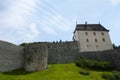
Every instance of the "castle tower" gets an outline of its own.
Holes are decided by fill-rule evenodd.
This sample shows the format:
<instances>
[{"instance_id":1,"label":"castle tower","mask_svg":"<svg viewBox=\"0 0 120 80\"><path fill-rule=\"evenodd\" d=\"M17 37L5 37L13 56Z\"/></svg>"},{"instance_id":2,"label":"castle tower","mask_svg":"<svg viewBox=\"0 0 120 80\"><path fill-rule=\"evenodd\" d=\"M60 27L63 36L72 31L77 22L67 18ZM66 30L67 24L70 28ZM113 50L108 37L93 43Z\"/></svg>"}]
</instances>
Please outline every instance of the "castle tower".
<instances>
[{"instance_id":1,"label":"castle tower","mask_svg":"<svg viewBox=\"0 0 120 80\"><path fill-rule=\"evenodd\" d=\"M87 22L84 23L86 24L76 24L76 28L74 32L73 40L76 41L80 42L79 43L80 52L93 51L102 51L106 50L113 49L112 45L109 35L108 31L109 33L109 30L108 30L100 24L87 24Z\"/></svg>"},{"instance_id":2,"label":"castle tower","mask_svg":"<svg viewBox=\"0 0 120 80\"><path fill-rule=\"evenodd\" d=\"M48 49L46 45L37 43L38 44L34 43L30 43L32 44L29 44L25 46L25 51L24 49L25 53L24 51L25 55L25 70L31 72L35 71L42 70L46 69L48 64L47 62L48 56Z\"/></svg>"}]
</instances>

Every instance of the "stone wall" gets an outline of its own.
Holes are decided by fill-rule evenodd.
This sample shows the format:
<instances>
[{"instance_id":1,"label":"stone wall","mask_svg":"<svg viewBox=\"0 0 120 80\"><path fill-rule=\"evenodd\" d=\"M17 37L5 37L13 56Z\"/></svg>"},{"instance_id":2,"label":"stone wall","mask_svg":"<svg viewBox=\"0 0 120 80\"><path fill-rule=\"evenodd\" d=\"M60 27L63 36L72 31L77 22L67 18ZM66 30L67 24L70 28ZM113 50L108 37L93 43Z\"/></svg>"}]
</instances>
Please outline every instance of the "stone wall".
<instances>
[{"instance_id":1,"label":"stone wall","mask_svg":"<svg viewBox=\"0 0 120 80\"><path fill-rule=\"evenodd\" d=\"M92 52L81 52L79 55L80 57L88 59L91 59L103 61L108 61L112 63L117 70L120 70L120 53L117 52L119 51L113 50L106 50L106 51Z\"/></svg>"},{"instance_id":2,"label":"stone wall","mask_svg":"<svg viewBox=\"0 0 120 80\"><path fill-rule=\"evenodd\" d=\"M78 57L78 53L79 55L78 50L79 52L78 47L78 43L76 42L70 41L72 42L68 42L54 43L49 43L47 44L48 48L48 62L49 64L64 63L69 63L74 62Z\"/></svg>"},{"instance_id":3,"label":"stone wall","mask_svg":"<svg viewBox=\"0 0 120 80\"><path fill-rule=\"evenodd\" d=\"M20 46L17 46L7 42L0 41L0 72L5 72L21 68L25 68L26 71L36 71L46 69L48 64L52 64L67 63L72 63L76 61L79 57L84 57L84 58L97 60L106 61L112 62L115 68L119 70L120 70L120 53L119 53L115 50L100 51L88 52L79 52L79 49L78 42L71 41L69 42L59 42L53 43L47 42L31 43L24 46L24 48Z\"/></svg>"},{"instance_id":4,"label":"stone wall","mask_svg":"<svg viewBox=\"0 0 120 80\"><path fill-rule=\"evenodd\" d=\"M32 46L32 48L28 49L30 48L27 48L27 50L31 50L28 55L29 57L30 55L33 56L30 52L34 52L33 49L33 47L36 46L36 48L38 51L38 52L42 50L43 50L42 52L44 52L46 54L44 51L44 50L47 50L45 49L44 49L41 47L39 46L44 45L46 45L47 46L48 50L48 64L52 64L67 63L72 63L74 62L81 57L85 57L84 58L97 60L106 61L112 62L115 67L115 68L119 70L120 68L120 53L119 53L115 50L98 51L86 52L79 52L78 43L78 42L71 41L69 42L60 42L52 43L48 42L44 43L45 42L35 43L34 46L33 45L28 45L28 47L30 47ZM38 55L37 53L36 56ZM44 48L45 48L46 48L45 46ZM37 64L39 64L38 62Z\"/></svg>"},{"instance_id":5,"label":"stone wall","mask_svg":"<svg viewBox=\"0 0 120 80\"><path fill-rule=\"evenodd\" d=\"M71 41L71 42L55 43L49 43L47 44L48 48L48 63L51 64L65 63L69 63L74 62L81 57L83 57L87 59L91 59L104 61L108 61L112 63L116 69L120 70L120 53L119 53L115 50L98 51L84 52L79 52L78 43L79 42L75 42Z\"/></svg>"},{"instance_id":6,"label":"stone wall","mask_svg":"<svg viewBox=\"0 0 120 80\"><path fill-rule=\"evenodd\" d=\"M23 68L24 64L24 56L23 47L12 44L7 42L1 41L0 42L0 72L5 72L17 69L22 68Z\"/></svg>"},{"instance_id":7,"label":"stone wall","mask_svg":"<svg viewBox=\"0 0 120 80\"><path fill-rule=\"evenodd\" d=\"M47 62L48 60L48 50L46 45L45 44L41 44L37 43L38 44L34 43L32 44L28 44L30 45L25 46L25 52L24 50L25 54L25 70L28 71L36 71L46 69L48 64Z\"/></svg>"}]
</instances>

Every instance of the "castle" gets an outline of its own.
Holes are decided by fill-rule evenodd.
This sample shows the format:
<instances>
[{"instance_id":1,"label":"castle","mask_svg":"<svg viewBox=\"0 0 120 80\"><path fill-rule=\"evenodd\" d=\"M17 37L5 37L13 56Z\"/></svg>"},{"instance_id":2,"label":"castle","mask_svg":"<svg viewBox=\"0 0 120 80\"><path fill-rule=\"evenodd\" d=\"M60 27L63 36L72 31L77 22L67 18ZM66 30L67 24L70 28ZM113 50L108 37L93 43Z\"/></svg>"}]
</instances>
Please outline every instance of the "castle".
<instances>
[{"instance_id":1,"label":"castle","mask_svg":"<svg viewBox=\"0 0 120 80\"><path fill-rule=\"evenodd\" d=\"M0 72L4 72L11 71L16 69L23 68L27 71L36 71L46 69L48 64L52 64L67 63L72 63L76 61L79 57L81 57L98 60L109 61L113 63L116 68L116 69L120 69L120 55L115 51L111 49L113 49L108 32L110 32L100 24L90 24L84 23L86 24L77 24L74 32L73 41L59 42L42 42L30 43L23 46L18 46L4 41L0 41Z\"/></svg>"},{"instance_id":2,"label":"castle","mask_svg":"<svg viewBox=\"0 0 120 80\"><path fill-rule=\"evenodd\" d=\"M93 51L102 51L106 50L113 49L112 45L109 35L108 31L109 33L109 30L108 30L100 24L87 24L87 22L84 23L86 24L77 24L76 26L76 30L75 28L73 39L74 41L78 41L79 43L80 52Z\"/></svg>"}]
</instances>

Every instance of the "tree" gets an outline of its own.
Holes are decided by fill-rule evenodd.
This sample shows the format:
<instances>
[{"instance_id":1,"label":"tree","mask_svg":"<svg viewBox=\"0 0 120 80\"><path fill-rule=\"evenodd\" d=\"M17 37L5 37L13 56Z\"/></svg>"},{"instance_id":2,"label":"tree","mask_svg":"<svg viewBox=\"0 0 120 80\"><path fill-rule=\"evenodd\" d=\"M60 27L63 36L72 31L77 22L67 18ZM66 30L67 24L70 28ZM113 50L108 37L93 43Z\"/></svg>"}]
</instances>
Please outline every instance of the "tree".
<instances>
[{"instance_id":1,"label":"tree","mask_svg":"<svg viewBox=\"0 0 120 80\"><path fill-rule=\"evenodd\" d=\"M114 43L113 45L113 49L114 49L120 52L120 45L118 46L117 47Z\"/></svg>"}]
</instances>

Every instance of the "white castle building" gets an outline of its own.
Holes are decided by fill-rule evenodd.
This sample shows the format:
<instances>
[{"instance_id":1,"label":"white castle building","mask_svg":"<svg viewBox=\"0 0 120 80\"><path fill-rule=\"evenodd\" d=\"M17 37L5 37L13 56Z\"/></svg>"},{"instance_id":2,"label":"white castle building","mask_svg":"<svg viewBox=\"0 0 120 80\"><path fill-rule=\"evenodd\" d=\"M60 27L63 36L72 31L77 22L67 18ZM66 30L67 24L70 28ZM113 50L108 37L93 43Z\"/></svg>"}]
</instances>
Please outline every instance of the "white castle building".
<instances>
[{"instance_id":1,"label":"white castle building","mask_svg":"<svg viewBox=\"0 0 120 80\"><path fill-rule=\"evenodd\" d=\"M100 24L87 24L87 22L84 23L86 24L77 24L76 26L76 30L75 28L73 39L74 41L78 41L79 43L80 52L93 51L101 51L113 49L109 34L108 32L110 31L108 30Z\"/></svg>"}]
</instances>

